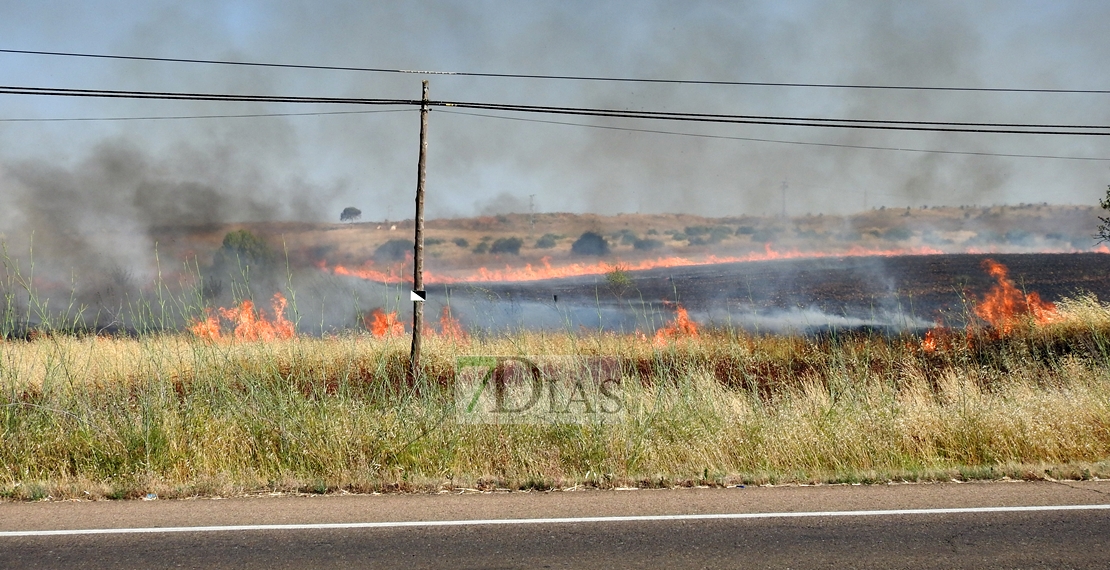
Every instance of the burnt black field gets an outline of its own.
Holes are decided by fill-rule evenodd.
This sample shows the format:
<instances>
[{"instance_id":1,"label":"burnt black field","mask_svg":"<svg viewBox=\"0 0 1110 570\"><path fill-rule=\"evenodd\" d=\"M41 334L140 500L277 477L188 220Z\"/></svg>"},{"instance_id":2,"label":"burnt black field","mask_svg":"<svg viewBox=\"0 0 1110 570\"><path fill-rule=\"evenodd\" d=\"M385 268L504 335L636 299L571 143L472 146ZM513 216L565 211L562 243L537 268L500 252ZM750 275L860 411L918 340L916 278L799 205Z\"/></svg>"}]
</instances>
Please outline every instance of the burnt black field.
<instances>
[{"instance_id":1,"label":"burnt black field","mask_svg":"<svg viewBox=\"0 0 1110 570\"><path fill-rule=\"evenodd\" d=\"M984 260L992 259L1008 266L1010 279L1022 290L1038 293L1046 302L1089 292L1110 301L1110 255L1095 253L1068 254L964 254L776 260L647 270L627 273L628 281L614 284L603 275L545 281L437 286L428 288L432 296L449 295L453 303L476 302L473 317L491 316L495 307L516 306L522 326L528 327L526 308L598 314L597 319L582 319L582 326L606 325L606 314L643 312L630 320L609 316L621 324L610 323L608 327L626 329L645 319L660 321L671 311L667 303L679 302L700 322L723 323L735 319L743 325L746 316L762 315L765 321L805 310L810 316L794 329L819 330L825 327L919 329L938 321L954 325L962 324L970 306L996 283L983 267ZM822 323L820 314L829 316L829 323ZM485 311L480 300L487 301Z\"/></svg>"}]
</instances>

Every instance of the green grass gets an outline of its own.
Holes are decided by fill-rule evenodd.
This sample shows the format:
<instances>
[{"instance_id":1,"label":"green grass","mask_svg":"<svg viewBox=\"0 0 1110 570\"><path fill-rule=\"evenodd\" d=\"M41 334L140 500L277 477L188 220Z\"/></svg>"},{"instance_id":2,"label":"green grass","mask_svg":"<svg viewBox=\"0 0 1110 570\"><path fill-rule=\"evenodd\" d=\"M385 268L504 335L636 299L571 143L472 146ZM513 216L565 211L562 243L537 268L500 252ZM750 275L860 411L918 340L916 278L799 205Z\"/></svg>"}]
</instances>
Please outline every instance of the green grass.
<instances>
[{"instance_id":1,"label":"green grass","mask_svg":"<svg viewBox=\"0 0 1110 570\"><path fill-rule=\"evenodd\" d=\"M1089 478L1110 475L1110 309L1089 297L1061 303L1061 320L1044 325L1026 324L1004 339L985 331L949 333L938 350L927 353L917 338L760 336L720 329L662 345L632 335L525 333L452 342L434 338L426 340L425 375L413 381L406 379L408 344L405 338L381 339L362 334L265 342L204 342L185 334L152 333L129 339L42 333L32 340L0 341L0 496L30 500L51 497L133 498L156 492L160 497L208 496L280 491L313 493L472 488L544 489L573 486L648 486L1017 478ZM458 355L615 355L621 364L626 410L619 421L600 424L467 424L454 421L452 370Z\"/></svg>"}]
</instances>

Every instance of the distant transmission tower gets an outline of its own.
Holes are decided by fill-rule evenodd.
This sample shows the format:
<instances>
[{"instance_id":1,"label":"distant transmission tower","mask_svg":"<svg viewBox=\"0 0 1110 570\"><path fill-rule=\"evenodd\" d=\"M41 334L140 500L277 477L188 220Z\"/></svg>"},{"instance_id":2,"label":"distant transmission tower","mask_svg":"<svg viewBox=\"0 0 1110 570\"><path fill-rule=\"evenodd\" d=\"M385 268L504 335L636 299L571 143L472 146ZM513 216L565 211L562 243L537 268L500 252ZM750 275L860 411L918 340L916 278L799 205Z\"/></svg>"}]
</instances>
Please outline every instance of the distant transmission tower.
<instances>
[{"instance_id":1,"label":"distant transmission tower","mask_svg":"<svg viewBox=\"0 0 1110 570\"><path fill-rule=\"evenodd\" d=\"M530 194L530 237L534 237L535 215L535 194Z\"/></svg>"},{"instance_id":2,"label":"distant transmission tower","mask_svg":"<svg viewBox=\"0 0 1110 570\"><path fill-rule=\"evenodd\" d=\"M787 218L787 213L786 192L788 187L788 183L786 179L784 179L781 185L782 211L782 218Z\"/></svg>"}]
</instances>

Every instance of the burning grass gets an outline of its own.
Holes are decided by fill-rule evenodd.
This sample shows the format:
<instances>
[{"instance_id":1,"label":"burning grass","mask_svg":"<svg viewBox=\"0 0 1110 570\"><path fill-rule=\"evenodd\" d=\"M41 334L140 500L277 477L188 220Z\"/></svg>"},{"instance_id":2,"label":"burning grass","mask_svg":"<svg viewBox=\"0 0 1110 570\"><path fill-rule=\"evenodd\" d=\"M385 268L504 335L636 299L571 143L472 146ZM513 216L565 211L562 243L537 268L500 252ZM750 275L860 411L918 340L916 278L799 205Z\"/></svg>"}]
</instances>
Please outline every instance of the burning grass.
<instances>
[{"instance_id":1,"label":"burning grass","mask_svg":"<svg viewBox=\"0 0 1110 570\"><path fill-rule=\"evenodd\" d=\"M533 333L483 337L438 335L426 341L425 377L406 381L407 337L364 334L215 342L187 334L146 335L135 338L45 335L34 340L0 342L0 492L9 497L135 497L152 491L164 497L279 491L356 491L455 488L709 484L780 482L918 480L979 477L1107 476L1110 470L1110 308L1087 296L1058 302L1053 318L1040 323L1034 311L1008 319L1005 335L988 326L937 335L931 351L916 338L866 335L768 336L705 328L663 338L611 334ZM489 354L615 356L621 367L627 414L617 423L508 425L455 423L450 392L456 356ZM683 331L681 312L670 328Z\"/></svg>"}]
</instances>

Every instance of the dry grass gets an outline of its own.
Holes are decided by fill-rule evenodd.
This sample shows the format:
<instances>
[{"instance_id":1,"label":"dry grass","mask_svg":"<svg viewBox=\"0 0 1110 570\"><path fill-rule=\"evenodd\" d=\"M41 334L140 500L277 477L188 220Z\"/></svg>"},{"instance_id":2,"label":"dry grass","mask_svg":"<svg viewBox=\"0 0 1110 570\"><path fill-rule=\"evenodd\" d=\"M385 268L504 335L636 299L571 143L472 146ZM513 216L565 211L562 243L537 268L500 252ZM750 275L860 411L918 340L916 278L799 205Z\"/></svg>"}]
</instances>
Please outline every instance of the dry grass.
<instances>
[{"instance_id":1,"label":"dry grass","mask_svg":"<svg viewBox=\"0 0 1110 570\"><path fill-rule=\"evenodd\" d=\"M950 333L939 351L924 352L919 339L857 336L819 338L759 336L720 330L661 346L631 335L529 333L452 342L436 338L427 341L426 378L406 381L407 340L356 335L257 343L206 343L181 335L151 335L133 339L57 335L0 344L0 494L13 498L132 497L151 492L167 497L276 491L407 490L470 487L542 488L578 485L597 486L908 480L993 477L1090 477L1110 474L1110 309L1090 297L1061 302L1062 319L1042 326L1026 325L1004 339L987 331ZM619 422L602 424L487 425L455 423L450 389L455 356L488 354L617 356L623 368L626 411Z\"/></svg>"}]
</instances>

